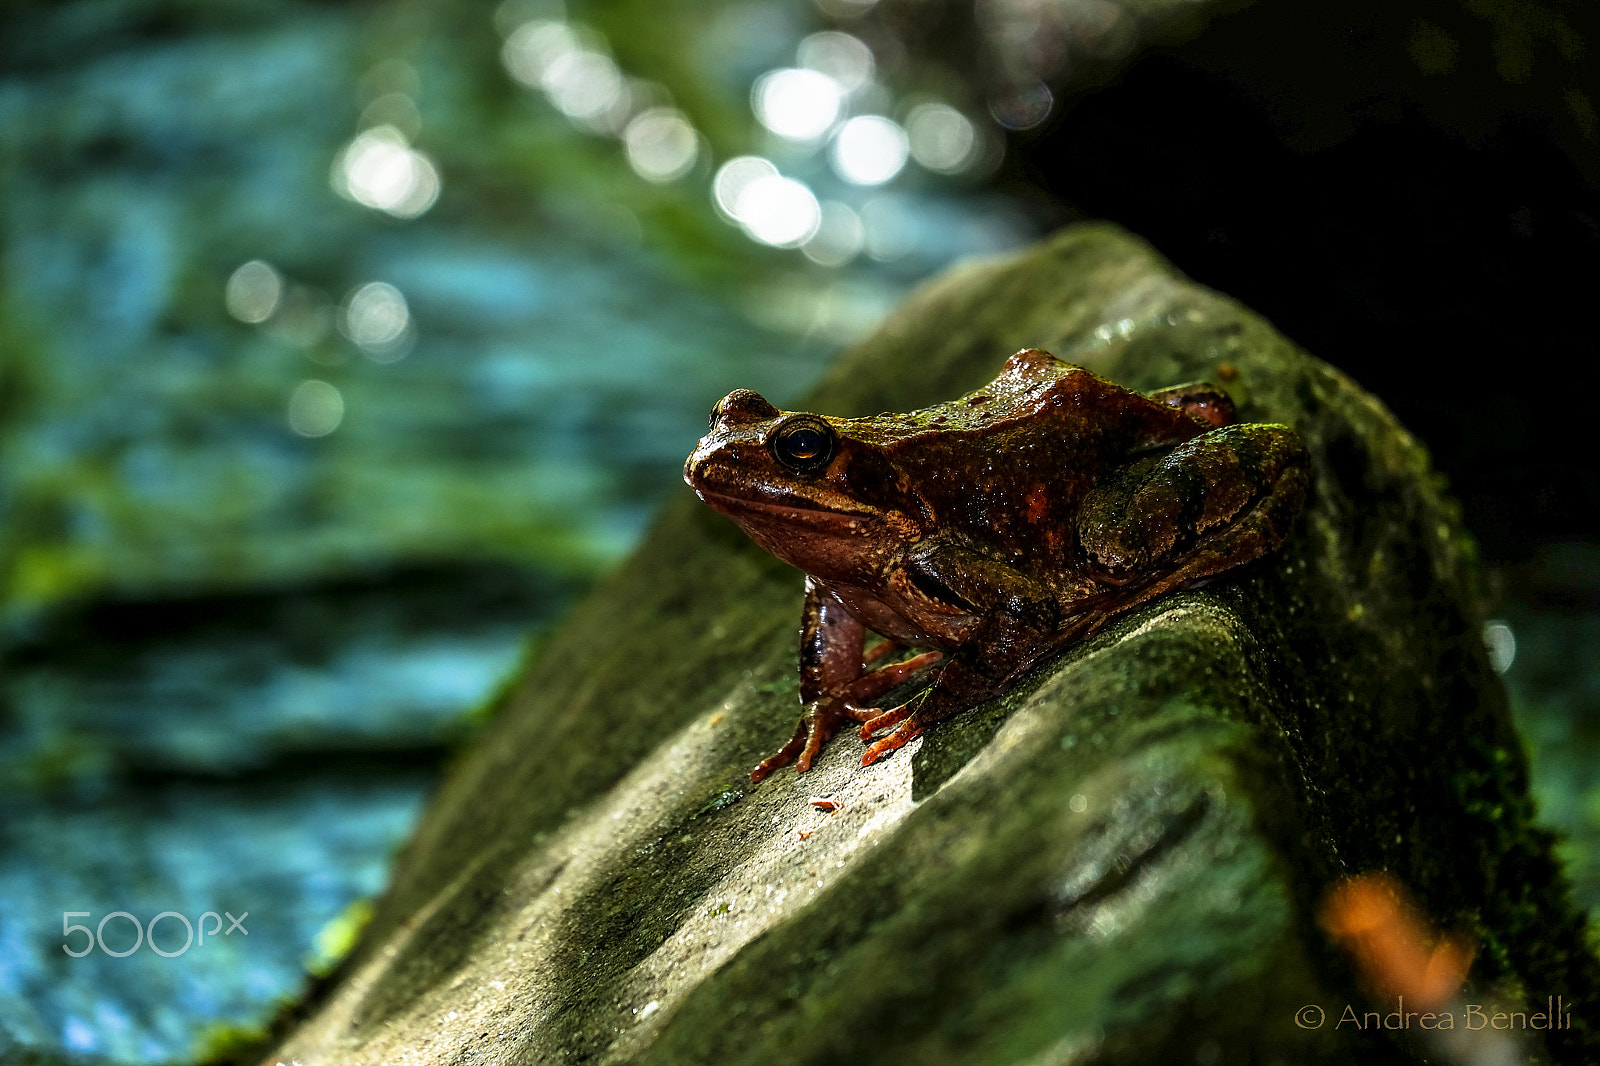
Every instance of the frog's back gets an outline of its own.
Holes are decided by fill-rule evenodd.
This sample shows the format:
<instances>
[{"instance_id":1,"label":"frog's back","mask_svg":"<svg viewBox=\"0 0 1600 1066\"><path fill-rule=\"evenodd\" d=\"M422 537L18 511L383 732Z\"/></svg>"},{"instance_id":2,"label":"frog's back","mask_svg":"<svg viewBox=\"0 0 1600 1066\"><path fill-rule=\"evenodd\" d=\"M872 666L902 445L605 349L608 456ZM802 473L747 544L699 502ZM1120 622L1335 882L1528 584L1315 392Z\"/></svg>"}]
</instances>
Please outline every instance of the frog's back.
<instances>
[{"instance_id":1,"label":"frog's back","mask_svg":"<svg viewBox=\"0 0 1600 1066\"><path fill-rule=\"evenodd\" d=\"M1014 561L1052 567L1060 566L1075 549L1073 533L1081 501L1098 480L1140 456L1198 435L1206 427L1179 411L1042 353L1023 352L1013 357L993 383L957 400L899 416L882 449L926 507L932 528Z\"/></svg>"}]
</instances>

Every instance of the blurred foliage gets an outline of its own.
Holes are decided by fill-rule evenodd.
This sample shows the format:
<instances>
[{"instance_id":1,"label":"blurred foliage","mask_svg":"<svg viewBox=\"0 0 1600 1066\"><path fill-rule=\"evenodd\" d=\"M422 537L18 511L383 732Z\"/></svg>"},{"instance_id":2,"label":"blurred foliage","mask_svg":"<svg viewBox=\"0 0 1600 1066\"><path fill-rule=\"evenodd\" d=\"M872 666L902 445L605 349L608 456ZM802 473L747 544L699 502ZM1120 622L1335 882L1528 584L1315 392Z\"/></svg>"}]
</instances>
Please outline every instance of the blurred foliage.
<instances>
[{"instance_id":1,"label":"blurred foliage","mask_svg":"<svg viewBox=\"0 0 1600 1066\"><path fill-rule=\"evenodd\" d=\"M487 554L590 574L638 529L640 465L676 446L661 396L662 366L781 345L727 313L670 264L727 261L731 242L709 219L664 253L632 259L614 253L606 216L524 190L568 187L598 192L586 205L623 202L614 186L644 186L548 114L516 122L508 89L474 84L495 75L492 32L481 26L476 54L452 55L450 36L429 37L415 52L419 96L449 184L434 213L410 225L331 196L327 171L355 117L362 40L394 36L366 30L351 13L304 11L298 17L217 35L162 37L6 88L0 107L7 150L5 331L9 404L3 459L11 474L4 526L8 603L15 611L105 589L131 594L317 580L372 562ZM331 329L337 296L375 273L404 282L422 337L406 361L384 366L363 358ZM283 311L261 331L228 319L220 296L231 270L253 257L277 263L292 285ZM314 441L295 437L281 414L297 382L313 376L340 389L348 412L339 432ZM639 298L674 293L660 308L674 319L656 338L639 334ZM607 440L622 446L609 464L584 464ZM669 397L686 408L705 402L693 394Z\"/></svg>"},{"instance_id":2,"label":"blurred foliage","mask_svg":"<svg viewBox=\"0 0 1600 1066\"><path fill-rule=\"evenodd\" d=\"M1018 230L970 225L926 252L910 241L899 265L837 270L752 242L710 210L712 162L758 143L746 93L762 67L785 62L814 20L790 5L596 5L583 11L611 42L637 92L679 102L705 138L694 169L676 182L650 183L628 169L616 138L583 131L507 76L489 11L474 3L402 3L348 8L256 3L214 7L127 0L13 11L0 109L7 272L0 299L8 400L0 458L11 472L0 561L10 613L104 592L141 596L328 579L354 567L474 555L590 575L632 539L704 408L734 381L792 396L815 372L826 343L869 326L907 282L953 257L1010 243ZM411 145L442 175L440 198L422 217L403 221L330 195L328 174L357 130L390 127L382 118L416 125ZM376 278L402 291L417 337L405 358L375 362L334 328L350 292ZM253 328L228 318L221 297L231 272L250 259L271 263L286 287L270 318ZM332 385L344 417L326 437L296 437L282 415L298 383L311 378ZM939 206L937 183L911 181L906 219L926 213L946 232L964 209Z\"/></svg>"}]
</instances>

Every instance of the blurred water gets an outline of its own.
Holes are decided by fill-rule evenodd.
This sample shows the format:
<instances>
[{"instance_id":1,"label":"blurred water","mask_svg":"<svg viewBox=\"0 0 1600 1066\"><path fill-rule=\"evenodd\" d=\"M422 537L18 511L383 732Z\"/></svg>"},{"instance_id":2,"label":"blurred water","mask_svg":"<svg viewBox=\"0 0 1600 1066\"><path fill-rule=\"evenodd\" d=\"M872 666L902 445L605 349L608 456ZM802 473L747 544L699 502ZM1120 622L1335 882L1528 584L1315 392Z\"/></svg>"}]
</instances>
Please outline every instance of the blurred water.
<instances>
[{"instance_id":1,"label":"blurred water","mask_svg":"<svg viewBox=\"0 0 1600 1066\"><path fill-rule=\"evenodd\" d=\"M315 938L353 902L382 888L392 852L420 809L431 771L385 769L380 773L296 776L238 784L152 784L118 795L116 804L24 801L8 810L0 859L0 896L8 904L0 935L0 1048L59 1048L86 1056L88 1061L151 1062L182 1060L193 1054L208 1026L249 1021L302 987L307 965L318 965ZM156 937L121 958L137 942L131 919L105 917L120 910L147 927L160 912L174 911L198 927L188 941L182 920L167 918L156 925ZM77 959L90 939L84 932L62 933L68 924L99 931L101 943ZM233 929L223 914L242 919L242 929ZM220 920L200 920L209 911Z\"/></svg>"},{"instance_id":2,"label":"blurred water","mask_svg":"<svg viewBox=\"0 0 1600 1066\"><path fill-rule=\"evenodd\" d=\"M661 471L745 352L775 352L767 382L791 392L813 372L818 352L765 331L647 257L631 255L576 227L541 227L526 211L497 233L495 217L419 219L405 230L329 194L326 169L349 120L327 104L352 95L335 75L348 64L349 26L313 19L243 39L144 47L73 72L5 86L0 121L12 159L3 207L8 379L21 393L3 441L8 477L9 606L14 612L82 592L150 592L326 578L364 560L478 552L591 574L630 542L649 507L637 487ZM418 338L403 360L377 363L333 329L340 297L374 278L404 291ZM229 320L221 298L230 272L250 258L273 263L290 285L283 312L259 328ZM314 440L296 435L286 413L305 380L333 385L344 411L335 431ZM238 69L260 84L225 93Z\"/></svg>"}]
</instances>

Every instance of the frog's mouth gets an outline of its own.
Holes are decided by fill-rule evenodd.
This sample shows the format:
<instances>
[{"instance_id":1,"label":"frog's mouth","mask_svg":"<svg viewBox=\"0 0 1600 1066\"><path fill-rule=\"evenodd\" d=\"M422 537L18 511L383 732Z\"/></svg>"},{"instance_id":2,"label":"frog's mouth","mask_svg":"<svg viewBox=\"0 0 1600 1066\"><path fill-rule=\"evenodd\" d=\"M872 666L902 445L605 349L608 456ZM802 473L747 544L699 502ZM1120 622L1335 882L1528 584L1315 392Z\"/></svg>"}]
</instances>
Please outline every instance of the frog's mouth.
<instances>
[{"instance_id":1,"label":"frog's mouth","mask_svg":"<svg viewBox=\"0 0 1600 1066\"><path fill-rule=\"evenodd\" d=\"M694 491L708 506L731 517L746 515L759 519L775 519L800 523L837 525L840 521L867 521L878 517L871 510L859 507L825 506L807 497L787 496L781 500L769 500L723 494L697 486Z\"/></svg>"}]
</instances>

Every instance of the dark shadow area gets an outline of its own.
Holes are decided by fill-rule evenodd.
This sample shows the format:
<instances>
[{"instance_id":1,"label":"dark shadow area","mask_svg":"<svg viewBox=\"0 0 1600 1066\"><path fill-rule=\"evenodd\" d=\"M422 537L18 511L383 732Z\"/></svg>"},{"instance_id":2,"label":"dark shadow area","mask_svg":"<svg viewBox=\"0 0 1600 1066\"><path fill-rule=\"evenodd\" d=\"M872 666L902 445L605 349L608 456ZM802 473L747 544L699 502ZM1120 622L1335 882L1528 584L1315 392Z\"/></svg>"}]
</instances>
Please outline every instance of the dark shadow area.
<instances>
[{"instance_id":1,"label":"dark shadow area","mask_svg":"<svg viewBox=\"0 0 1600 1066\"><path fill-rule=\"evenodd\" d=\"M1346 11L1336 32L1296 5L1262 5L1219 24L1181 54L1157 53L1137 62L1118 83L1071 102L1055 125L1013 154L1012 179L1031 181L1086 216L1108 218L1145 237L1189 275L1259 311L1292 338L1371 389L1428 445L1491 563L1521 560L1548 539L1591 534L1600 526L1600 481L1588 451L1586 420L1568 417L1569 399L1589 374L1581 362L1595 347L1586 309L1600 290L1600 197L1558 140L1557 119L1537 112L1536 87L1499 84L1490 72L1463 71L1439 84L1405 68L1406 14L1362 29L1362 15Z\"/></svg>"}]
</instances>

